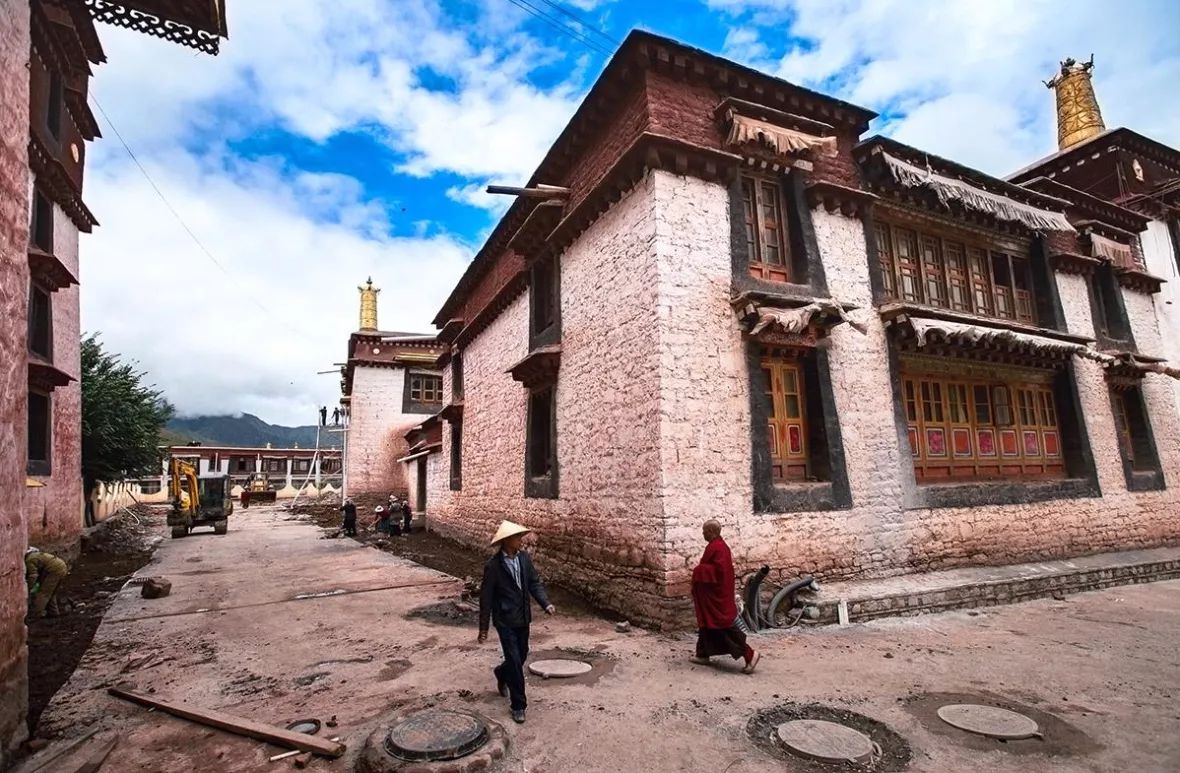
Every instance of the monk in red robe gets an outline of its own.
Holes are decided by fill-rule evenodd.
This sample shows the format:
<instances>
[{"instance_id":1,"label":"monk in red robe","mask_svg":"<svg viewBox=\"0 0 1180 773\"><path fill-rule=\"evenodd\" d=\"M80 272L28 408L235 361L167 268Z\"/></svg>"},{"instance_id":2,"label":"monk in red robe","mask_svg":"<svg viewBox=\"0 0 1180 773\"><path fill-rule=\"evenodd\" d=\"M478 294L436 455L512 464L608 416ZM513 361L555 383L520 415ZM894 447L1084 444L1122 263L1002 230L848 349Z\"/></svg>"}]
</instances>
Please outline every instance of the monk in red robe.
<instances>
[{"instance_id":1,"label":"monk in red robe","mask_svg":"<svg viewBox=\"0 0 1180 773\"><path fill-rule=\"evenodd\" d=\"M728 654L735 659L745 659L744 673L753 674L761 655L747 644L745 633L736 625L737 611L735 600L735 575L730 548L721 537L721 527L717 521L710 520L703 525L703 532L707 546L699 564L694 568L692 579L692 593L699 632L695 656L691 659L694 663L707 664L711 656Z\"/></svg>"}]
</instances>

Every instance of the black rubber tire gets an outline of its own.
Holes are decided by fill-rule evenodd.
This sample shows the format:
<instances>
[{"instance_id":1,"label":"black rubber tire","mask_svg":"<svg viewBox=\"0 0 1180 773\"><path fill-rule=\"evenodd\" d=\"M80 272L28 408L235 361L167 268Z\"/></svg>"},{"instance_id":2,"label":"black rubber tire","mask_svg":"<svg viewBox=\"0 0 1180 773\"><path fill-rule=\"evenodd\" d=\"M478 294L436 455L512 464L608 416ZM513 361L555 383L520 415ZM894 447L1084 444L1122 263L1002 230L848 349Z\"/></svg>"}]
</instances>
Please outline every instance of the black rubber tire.
<instances>
[{"instance_id":1,"label":"black rubber tire","mask_svg":"<svg viewBox=\"0 0 1180 773\"><path fill-rule=\"evenodd\" d=\"M180 538L187 536L188 532L187 527L183 526L172 526L171 529L171 538L175 539Z\"/></svg>"},{"instance_id":2,"label":"black rubber tire","mask_svg":"<svg viewBox=\"0 0 1180 773\"><path fill-rule=\"evenodd\" d=\"M228 525L227 519L221 519L213 523L214 533L218 535L223 535L227 533Z\"/></svg>"}]
</instances>

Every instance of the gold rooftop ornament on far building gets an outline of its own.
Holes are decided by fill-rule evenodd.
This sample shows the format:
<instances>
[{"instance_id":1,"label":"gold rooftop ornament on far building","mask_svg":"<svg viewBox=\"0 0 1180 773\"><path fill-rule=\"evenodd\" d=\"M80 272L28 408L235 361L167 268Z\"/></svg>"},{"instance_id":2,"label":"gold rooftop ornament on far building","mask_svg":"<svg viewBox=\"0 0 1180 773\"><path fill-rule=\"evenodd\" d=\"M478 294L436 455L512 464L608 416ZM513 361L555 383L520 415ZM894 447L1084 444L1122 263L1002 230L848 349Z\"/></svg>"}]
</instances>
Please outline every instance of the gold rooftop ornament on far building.
<instances>
[{"instance_id":1,"label":"gold rooftop ornament on far building","mask_svg":"<svg viewBox=\"0 0 1180 773\"><path fill-rule=\"evenodd\" d=\"M1059 150L1063 150L1104 132L1105 127L1091 81L1094 59L1092 54L1089 61L1081 63L1070 57L1061 62L1060 72L1050 80L1044 82L1046 86L1056 91L1058 136Z\"/></svg>"},{"instance_id":2,"label":"gold rooftop ornament on far building","mask_svg":"<svg viewBox=\"0 0 1180 773\"><path fill-rule=\"evenodd\" d=\"M370 276L366 282L366 286L357 286L360 293L360 331L377 331L377 297L381 289L374 287Z\"/></svg>"}]
</instances>

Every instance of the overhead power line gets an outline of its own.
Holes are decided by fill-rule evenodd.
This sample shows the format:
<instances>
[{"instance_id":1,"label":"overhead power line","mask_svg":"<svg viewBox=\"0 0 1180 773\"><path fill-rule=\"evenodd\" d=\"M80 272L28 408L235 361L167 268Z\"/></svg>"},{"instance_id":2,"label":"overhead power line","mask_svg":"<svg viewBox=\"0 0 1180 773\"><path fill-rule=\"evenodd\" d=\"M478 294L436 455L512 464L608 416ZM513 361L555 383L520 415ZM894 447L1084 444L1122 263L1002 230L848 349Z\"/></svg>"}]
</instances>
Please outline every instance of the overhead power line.
<instances>
[{"instance_id":1,"label":"overhead power line","mask_svg":"<svg viewBox=\"0 0 1180 773\"><path fill-rule=\"evenodd\" d=\"M119 131L101 105L92 90L89 97L106 123L135 165L161 201L197 247L226 277L233 279L232 275L224 264L215 257L186 222L153 179ZM279 317L249 293L245 296L258 308L273 319L295 331L293 327Z\"/></svg>"},{"instance_id":2,"label":"overhead power line","mask_svg":"<svg viewBox=\"0 0 1180 773\"><path fill-rule=\"evenodd\" d=\"M595 52L609 57L613 51L583 34L578 30L564 22L555 16L533 5L527 0L508 0L513 4L555 29L585 46Z\"/></svg>"},{"instance_id":3,"label":"overhead power line","mask_svg":"<svg viewBox=\"0 0 1180 773\"><path fill-rule=\"evenodd\" d=\"M584 16L568 9L561 3L555 0L541 0L539 1L552 8L562 15L573 20L583 29L594 34L607 43L613 48L617 48L620 43L617 39L602 30L595 24L586 19Z\"/></svg>"}]
</instances>

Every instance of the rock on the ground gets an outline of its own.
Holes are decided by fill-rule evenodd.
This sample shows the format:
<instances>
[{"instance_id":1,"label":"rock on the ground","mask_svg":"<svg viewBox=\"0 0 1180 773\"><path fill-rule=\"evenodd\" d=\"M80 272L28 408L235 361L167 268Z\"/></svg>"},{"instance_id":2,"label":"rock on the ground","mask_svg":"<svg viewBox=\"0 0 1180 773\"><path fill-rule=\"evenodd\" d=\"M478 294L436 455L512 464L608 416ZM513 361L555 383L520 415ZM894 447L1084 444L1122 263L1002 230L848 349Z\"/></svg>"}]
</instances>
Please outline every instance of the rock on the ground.
<instances>
[{"instance_id":1,"label":"rock on the ground","mask_svg":"<svg viewBox=\"0 0 1180 773\"><path fill-rule=\"evenodd\" d=\"M142 598L152 599L164 597L169 595L172 587L170 580L163 578L152 577L143 582L142 593Z\"/></svg>"}]
</instances>

